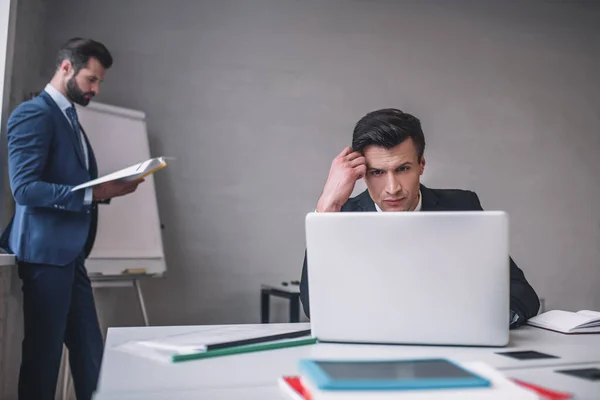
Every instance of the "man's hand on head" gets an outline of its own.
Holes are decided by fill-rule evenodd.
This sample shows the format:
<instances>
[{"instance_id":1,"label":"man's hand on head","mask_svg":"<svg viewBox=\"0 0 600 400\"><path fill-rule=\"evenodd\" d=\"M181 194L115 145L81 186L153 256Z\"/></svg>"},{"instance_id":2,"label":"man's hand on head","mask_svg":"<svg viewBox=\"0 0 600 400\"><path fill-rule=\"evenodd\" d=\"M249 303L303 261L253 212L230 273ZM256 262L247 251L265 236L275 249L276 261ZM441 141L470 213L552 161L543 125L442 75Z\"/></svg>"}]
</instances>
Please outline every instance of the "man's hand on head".
<instances>
[{"instance_id":1,"label":"man's hand on head","mask_svg":"<svg viewBox=\"0 0 600 400\"><path fill-rule=\"evenodd\" d=\"M366 162L361 152L353 151L350 147L346 147L332 162L328 178L321 196L317 205L317 212L338 212L344 204L350 197L357 181L365 176L366 172Z\"/></svg>"},{"instance_id":2,"label":"man's hand on head","mask_svg":"<svg viewBox=\"0 0 600 400\"><path fill-rule=\"evenodd\" d=\"M112 181L103 183L98 185L93 188L93 201L100 201L122 196L129 194L135 191L140 183L141 183L145 180L139 180L141 181L125 182Z\"/></svg>"}]
</instances>

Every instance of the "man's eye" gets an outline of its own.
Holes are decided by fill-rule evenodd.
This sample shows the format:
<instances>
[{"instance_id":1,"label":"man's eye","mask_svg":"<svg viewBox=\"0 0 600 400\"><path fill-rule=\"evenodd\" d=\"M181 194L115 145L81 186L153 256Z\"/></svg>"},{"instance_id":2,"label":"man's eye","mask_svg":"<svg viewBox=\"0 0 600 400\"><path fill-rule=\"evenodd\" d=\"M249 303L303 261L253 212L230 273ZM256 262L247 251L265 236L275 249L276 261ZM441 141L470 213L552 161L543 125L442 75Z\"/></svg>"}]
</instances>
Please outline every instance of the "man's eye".
<instances>
[{"instance_id":1,"label":"man's eye","mask_svg":"<svg viewBox=\"0 0 600 400\"><path fill-rule=\"evenodd\" d=\"M382 171L380 170L373 170L372 172L371 170L371 175L376 176L380 176L382 173Z\"/></svg>"},{"instance_id":2,"label":"man's eye","mask_svg":"<svg viewBox=\"0 0 600 400\"><path fill-rule=\"evenodd\" d=\"M398 168L397 171L402 172L404 172L410 170L410 167L408 166L402 166Z\"/></svg>"}]
</instances>

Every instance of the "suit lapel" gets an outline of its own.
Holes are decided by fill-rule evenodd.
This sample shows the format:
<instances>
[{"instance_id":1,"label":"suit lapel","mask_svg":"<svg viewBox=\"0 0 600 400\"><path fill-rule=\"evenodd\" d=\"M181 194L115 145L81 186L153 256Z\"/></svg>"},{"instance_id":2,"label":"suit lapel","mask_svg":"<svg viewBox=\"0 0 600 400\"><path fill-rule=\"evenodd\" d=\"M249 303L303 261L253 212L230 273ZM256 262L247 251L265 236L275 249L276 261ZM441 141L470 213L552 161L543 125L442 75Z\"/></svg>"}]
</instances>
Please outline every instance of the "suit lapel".
<instances>
[{"instance_id":1,"label":"suit lapel","mask_svg":"<svg viewBox=\"0 0 600 400\"><path fill-rule=\"evenodd\" d=\"M54 101L50 95L45 92L42 92L42 96L46 99L47 103L50 104L53 109L62 131L66 131L74 147L75 152L82 166L86 169L85 157L81 143L77 133L73 128L67 118L62 111Z\"/></svg>"},{"instance_id":2,"label":"suit lapel","mask_svg":"<svg viewBox=\"0 0 600 400\"><path fill-rule=\"evenodd\" d=\"M428 188L422 185L420 187L422 199L422 206L421 211L433 211L440 210L439 201L438 197Z\"/></svg>"},{"instance_id":3,"label":"suit lapel","mask_svg":"<svg viewBox=\"0 0 600 400\"><path fill-rule=\"evenodd\" d=\"M368 190L366 190L358 196L357 200L357 205L361 210L362 211L376 211L375 204L371 198L369 194Z\"/></svg>"}]
</instances>

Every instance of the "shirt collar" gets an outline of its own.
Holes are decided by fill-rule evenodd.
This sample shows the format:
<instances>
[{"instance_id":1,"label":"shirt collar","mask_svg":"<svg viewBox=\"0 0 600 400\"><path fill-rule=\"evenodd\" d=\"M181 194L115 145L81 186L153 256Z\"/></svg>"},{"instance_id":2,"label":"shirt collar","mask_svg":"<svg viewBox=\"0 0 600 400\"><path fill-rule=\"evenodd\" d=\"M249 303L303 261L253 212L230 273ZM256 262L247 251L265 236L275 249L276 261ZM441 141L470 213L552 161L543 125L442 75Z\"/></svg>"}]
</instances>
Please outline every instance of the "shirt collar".
<instances>
[{"instance_id":1,"label":"shirt collar","mask_svg":"<svg viewBox=\"0 0 600 400\"><path fill-rule=\"evenodd\" d=\"M46 91L55 102L61 110L61 111L65 112L69 108L73 106L73 104L59 91L55 87L50 84L47 84L44 90Z\"/></svg>"},{"instance_id":2,"label":"shirt collar","mask_svg":"<svg viewBox=\"0 0 600 400\"><path fill-rule=\"evenodd\" d=\"M415 211L421 211L422 205L422 198L421 191L419 191L419 200L417 205L414 210ZM378 205L376 204L378 203L374 203L376 208L377 212L382 212L382 211Z\"/></svg>"}]
</instances>

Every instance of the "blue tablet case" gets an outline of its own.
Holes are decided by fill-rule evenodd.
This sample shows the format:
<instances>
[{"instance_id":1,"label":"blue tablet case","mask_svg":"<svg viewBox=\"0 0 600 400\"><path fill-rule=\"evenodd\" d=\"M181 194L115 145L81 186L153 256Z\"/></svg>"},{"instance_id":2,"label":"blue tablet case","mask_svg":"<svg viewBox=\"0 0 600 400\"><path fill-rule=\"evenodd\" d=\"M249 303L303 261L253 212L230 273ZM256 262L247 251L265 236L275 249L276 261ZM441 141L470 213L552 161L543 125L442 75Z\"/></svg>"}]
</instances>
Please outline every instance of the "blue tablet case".
<instances>
[{"instance_id":1,"label":"blue tablet case","mask_svg":"<svg viewBox=\"0 0 600 400\"><path fill-rule=\"evenodd\" d=\"M446 359L410 359L388 360L319 360L305 359L299 361L299 372L317 388L322 390L419 390L466 388L480 388L492 386L490 381ZM417 378L383 379L334 379L318 364L319 362L331 364L345 364L358 368L369 363L392 363L390 364L440 362L447 363L458 369L467 376L441 378L437 377L427 378L423 377Z\"/></svg>"}]
</instances>

